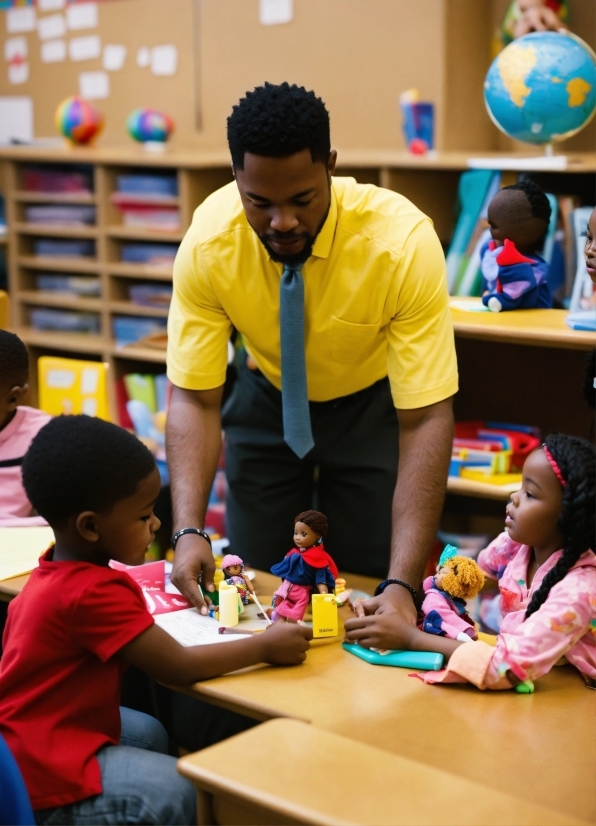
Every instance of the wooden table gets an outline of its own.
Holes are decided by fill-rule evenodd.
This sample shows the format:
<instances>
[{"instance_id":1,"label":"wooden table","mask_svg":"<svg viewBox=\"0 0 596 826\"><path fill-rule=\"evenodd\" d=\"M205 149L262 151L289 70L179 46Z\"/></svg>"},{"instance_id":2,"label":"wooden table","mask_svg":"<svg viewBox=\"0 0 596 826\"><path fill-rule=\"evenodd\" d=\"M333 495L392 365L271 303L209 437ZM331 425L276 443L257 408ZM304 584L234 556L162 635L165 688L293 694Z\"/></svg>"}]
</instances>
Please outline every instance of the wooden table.
<instances>
[{"instance_id":1,"label":"wooden table","mask_svg":"<svg viewBox=\"0 0 596 826\"><path fill-rule=\"evenodd\" d=\"M579 675L569 666L556 668L539 681L535 695L522 695L512 692L482 692L471 686L429 686L412 677L407 669L372 666L342 650L339 638L315 641L304 665L293 668L257 667L193 685L191 693L201 699L263 721L283 716L308 722L325 731L340 734L360 742L453 773L492 788L589 822L596 821L596 691L588 689ZM258 593L272 593L277 578L258 572L256 583ZM349 586L371 588L374 580L346 575Z\"/></svg>"},{"instance_id":2,"label":"wooden table","mask_svg":"<svg viewBox=\"0 0 596 826\"><path fill-rule=\"evenodd\" d=\"M0 601L10 602L13 598L19 594L29 578L29 574L24 575L4 580L0 580Z\"/></svg>"},{"instance_id":3,"label":"wooden table","mask_svg":"<svg viewBox=\"0 0 596 826\"><path fill-rule=\"evenodd\" d=\"M589 690L575 670L568 666L556 668L539 681L535 695L520 695L513 692L481 692L470 686L428 686L410 675L407 669L372 666L342 650L339 637L314 641L304 665L292 668L255 667L194 685L186 693L219 706L234 710L261 721L286 717L310 723L323 731L333 733L434 768L444 770L497 791L506 792L525 801L592 823L596 819L596 691ZM28 577L20 577L0 582L0 596L8 600L19 592ZM258 572L255 582L258 594L272 593L279 580L269 574ZM373 579L346 574L348 586L372 592L375 583ZM342 609L343 619L350 615L348 609Z\"/></svg>"}]
</instances>

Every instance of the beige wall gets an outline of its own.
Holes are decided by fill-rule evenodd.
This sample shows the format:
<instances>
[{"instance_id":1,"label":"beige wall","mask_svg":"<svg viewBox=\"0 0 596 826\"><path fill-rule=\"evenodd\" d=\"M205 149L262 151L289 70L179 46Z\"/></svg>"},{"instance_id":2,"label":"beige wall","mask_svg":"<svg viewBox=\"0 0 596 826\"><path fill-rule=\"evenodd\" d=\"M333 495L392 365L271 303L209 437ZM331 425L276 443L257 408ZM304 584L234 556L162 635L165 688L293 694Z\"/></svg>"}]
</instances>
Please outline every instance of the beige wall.
<instances>
[{"instance_id":1,"label":"beige wall","mask_svg":"<svg viewBox=\"0 0 596 826\"><path fill-rule=\"evenodd\" d=\"M108 120L101 143L122 144L129 140L125 131L126 117L133 108L150 105L172 114L177 127L173 142L178 146L225 148L225 122L232 106L245 91L266 80L279 82L286 79L315 89L328 105L332 118L332 140L341 149L402 149L403 143L397 100L402 90L417 86L423 98L436 103L437 148L481 150L508 148L513 144L491 124L482 102L482 83L490 61L490 38L508 0L294 0L295 18L290 25L263 27L258 22L258 0L121 0L99 4L99 31L103 43L123 43L129 48L124 70L111 74L111 96L96 103ZM17 86L9 86L5 69L0 72L0 94L32 95L35 105L35 131L38 136L55 135L53 118L56 105L65 97L78 92L78 72L101 69L100 59L77 63L41 64L37 35L29 33L30 82ZM136 65L135 55L140 46L174 43L179 49L178 73L173 77L157 77ZM588 0L571 0L572 27L594 46L596 4ZM595 125L565 144L568 148L594 149ZM197 103L200 110L200 130L197 126ZM193 43L200 43L197 60Z\"/></svg>"}]
</instances>

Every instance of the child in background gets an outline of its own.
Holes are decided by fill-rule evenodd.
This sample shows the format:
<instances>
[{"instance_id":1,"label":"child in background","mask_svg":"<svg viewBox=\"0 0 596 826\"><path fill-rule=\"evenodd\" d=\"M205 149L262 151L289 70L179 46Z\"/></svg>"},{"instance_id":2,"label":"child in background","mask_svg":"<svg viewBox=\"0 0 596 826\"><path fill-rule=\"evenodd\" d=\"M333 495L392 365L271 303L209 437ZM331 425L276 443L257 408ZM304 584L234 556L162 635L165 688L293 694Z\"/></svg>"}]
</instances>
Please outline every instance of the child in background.
<instances>
[{"instance_id":1,"label":"child in background","mask_svg":"<svg viewBox=\"0 0 596 826\"><path fill-rule=\"evenodd\" d=\"M521 490L512 494L507 510L506 531L478 556L478 565L490 576L498 580L504 617L495 648L481 641L470 645L427 634L405 623L395 614L379 614L363 618L363 608L358 608L359 617L345 622L348 641L372 647L442 652L449 665L445 670L422 675L425 682L470 682L483 689L508 689L543 676L563 657L588 678L596 679L596 557L594 553L596 450L587 441L560 434L553 434L525 460Z\"/></svg>"},{"instance_id":2,"label":"child in background","mask_svg":"<svg viewBox=\"0 0 596 826\"><path fill-rule=\"evenodd\" d=\"M49 415L39 410L26 406L19 406L19 401L26 395L28 388L28 355L25 345L17 336L4 330L0 330L0 526L7 527L45 525L45 520L41 517L32 516L32 507L25 492L22 482L21 463L31 441L37 433L50 419Z\"/></svg>"},{"instance_id":3,"label":"child in background","mask_svg":"<svg viewBox=\"0 0 596 826\"><path fill-rule=\"evenodd\" d=\"M482 273L487 283L487 290L481 300L491 311L498 312L504 310L552 307L552 299L547 282L548 266L538 253L542 248L551 216L550 204L544 192L532 181L526 180L502 189L495 195L488 207L488 219L492 238L480 251Z\"/></svg>"},{"instance_id":4,"label":"child in background","mask_svg":"<svg viewBox=\"0 0 596 826\"><path fill-rule=\"evenodd\" d=\"M155 719L128 709L119 710L121 677L127 666L133 664L156 679L171 685L186 685L256 663L295 664L304 661L312 632L303 626L281 624L246 640L184 648L152 621L139 587L126 572L107 567L111 558L127 565L141 565L160 523L152 511L160 489L160 478L151 452L134 436L113 424L83 415L53 418L33 440L23 464L24 485L30 499L55 532L56 542L43 556L22 592L9 606L0 671L0 730L18 763L28 789L37 823L105 823L196 824L195 789L176 773L176 759L167 755L167 734Z\"/></svg>"}]
</instances>

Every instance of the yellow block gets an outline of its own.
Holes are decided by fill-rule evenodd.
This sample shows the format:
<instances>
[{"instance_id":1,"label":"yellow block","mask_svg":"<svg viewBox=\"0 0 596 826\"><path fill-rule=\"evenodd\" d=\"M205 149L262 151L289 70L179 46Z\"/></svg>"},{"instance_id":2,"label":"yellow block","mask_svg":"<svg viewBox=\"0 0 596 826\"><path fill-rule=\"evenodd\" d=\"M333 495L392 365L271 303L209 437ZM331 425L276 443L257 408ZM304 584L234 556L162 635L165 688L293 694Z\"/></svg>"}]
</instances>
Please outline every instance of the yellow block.
<instances>
[{"instance_id":1,"label":"yellow block","mask_svg":"<svg viewBox=\"0 0 596 826\"><path fill-rule=\"evenodd\" d=\"M315 638L338 636L339 632L339 624L337 603L333 594L313 594L312 599L313 636Z\"/></svg>"},{"instance_id":2,"label":"yellow block","mask_svg":"<svg viewBox=\"0 0 596 826\"><path fill-rule=\"evenodd\" d=\"M460 477L467 479L497 486L502 485L507 485L517 483L521 486L522 480L522 474L501 473L491 474L486 474L480 471L470 468L463 467L460 472Z\"/></svg>"},{"instance_id":3,"label":"yellow block","mask_svg":"<svg viewBox=\"0 0 596 826\"><path fill-rule=\"evenodd\" d=\"M38 360L39 402L40 408L51 415L74 414L84 414L109 420L108 407L107 384L106 380L108 367L106 363L44 356Z\"/></svg>"}]
</instances>

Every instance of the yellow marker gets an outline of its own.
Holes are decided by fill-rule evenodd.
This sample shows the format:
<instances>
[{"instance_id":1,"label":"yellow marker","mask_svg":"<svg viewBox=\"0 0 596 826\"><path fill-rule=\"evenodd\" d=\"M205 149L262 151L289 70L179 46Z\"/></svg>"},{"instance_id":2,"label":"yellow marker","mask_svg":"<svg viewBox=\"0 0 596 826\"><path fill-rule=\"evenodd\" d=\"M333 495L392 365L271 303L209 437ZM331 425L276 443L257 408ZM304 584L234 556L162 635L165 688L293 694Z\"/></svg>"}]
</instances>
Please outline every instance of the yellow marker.
<instances>
[{"instance_id":1,"label":"yellow marker","mask_svg":"<svg viewBox=\"0 0 596 826\"><path fill-rule=\"evenodd\" d=\"M313 594L312 599L313 637L317 638L337 636L339 632L338 610L334 594Z\"/></svg>"}]
</instances>

